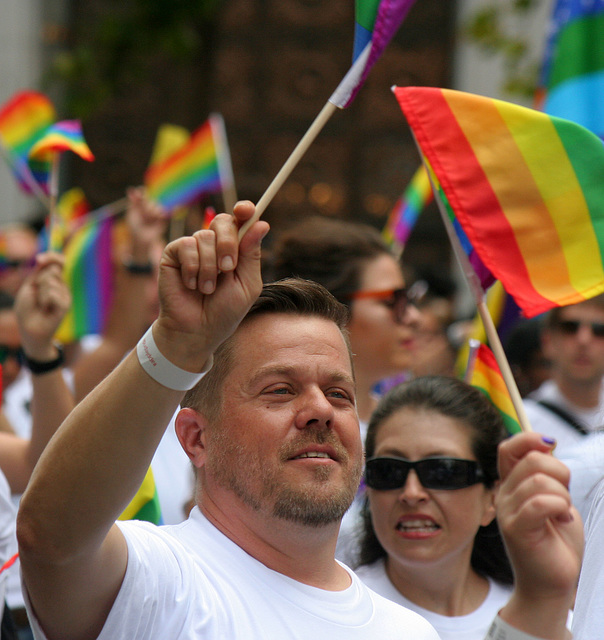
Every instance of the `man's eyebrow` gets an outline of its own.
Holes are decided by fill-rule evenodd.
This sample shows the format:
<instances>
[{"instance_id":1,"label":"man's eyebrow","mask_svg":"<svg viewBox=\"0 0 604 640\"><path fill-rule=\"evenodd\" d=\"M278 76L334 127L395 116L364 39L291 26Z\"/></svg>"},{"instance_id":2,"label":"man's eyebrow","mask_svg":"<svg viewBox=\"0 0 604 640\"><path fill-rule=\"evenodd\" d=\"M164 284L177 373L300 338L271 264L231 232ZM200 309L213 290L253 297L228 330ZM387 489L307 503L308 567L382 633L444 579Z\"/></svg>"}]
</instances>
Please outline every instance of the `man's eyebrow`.
<instances>
[{"instance_id":1,"label":"man's eyebrow","mask_svg":"<svg viewBox=\"0 0 604 640\"><path fill-rule=\"evenodd\" d=\"M293 366L285 365L271 366L270 365L259 368L249 380L248 384L252 385L265 377L270 375L283 376L287 378L295 377L298 374L299 368ZM355 387L355 382L352 376L346 373L334 370L329 372L325 377L330 381L336 383L345 383Z\"/></svg>"}]
</instances>

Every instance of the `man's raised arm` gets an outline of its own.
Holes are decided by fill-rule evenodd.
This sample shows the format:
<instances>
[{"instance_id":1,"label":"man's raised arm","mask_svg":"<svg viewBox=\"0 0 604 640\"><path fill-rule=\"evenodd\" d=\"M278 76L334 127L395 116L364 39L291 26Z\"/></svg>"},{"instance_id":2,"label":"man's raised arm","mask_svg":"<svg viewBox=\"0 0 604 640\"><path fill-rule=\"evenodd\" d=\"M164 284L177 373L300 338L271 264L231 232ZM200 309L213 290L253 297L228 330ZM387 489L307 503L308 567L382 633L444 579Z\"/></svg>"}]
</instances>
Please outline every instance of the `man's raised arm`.
<instances>
[{"instance_id":1,"label":"man's raised arm","mask_svg":"<svg viewBox=\"0 0 604 640\"><path fill-rule=\"evenodd\" d=\"M23 578L35 614L50 640L93 638L100 632L120 587L128 561L125 541L114 522L141 484L164 430L188 387L193 386L218 345L233 332L261 290L260 244L269 227L265 222L256 222L238 244L237 230L255 212L251 202L237 204L233 216L224 214L216 217L211 228L170 243L162 256L159 275L160 315L136 349L74 409L58 431L41 458L20 504L18 531Z\"/></svg>"}]
</instances>

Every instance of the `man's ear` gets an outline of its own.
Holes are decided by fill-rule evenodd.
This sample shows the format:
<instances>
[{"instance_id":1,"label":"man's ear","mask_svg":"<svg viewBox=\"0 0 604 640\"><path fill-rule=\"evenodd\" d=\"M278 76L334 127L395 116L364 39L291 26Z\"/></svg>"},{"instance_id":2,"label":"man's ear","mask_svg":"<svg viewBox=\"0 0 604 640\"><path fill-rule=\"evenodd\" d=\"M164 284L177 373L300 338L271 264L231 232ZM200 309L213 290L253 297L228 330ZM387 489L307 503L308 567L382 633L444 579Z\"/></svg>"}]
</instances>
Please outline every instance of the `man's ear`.
<instances>
[{"instance_id":1,"label":"man's ear","mask_svg":"<svg viewBox=\"0 0 604 640\"><path fill-rule=\"evenodd\" d=\"M204 465L206 458L206 446L205 441L206 435L207 421L204 415L197 411L191 408L183 408L178 413L175 420L175 430L180 443L188 457L196 468L200 468Z\"/></svg>"}]
</instances>

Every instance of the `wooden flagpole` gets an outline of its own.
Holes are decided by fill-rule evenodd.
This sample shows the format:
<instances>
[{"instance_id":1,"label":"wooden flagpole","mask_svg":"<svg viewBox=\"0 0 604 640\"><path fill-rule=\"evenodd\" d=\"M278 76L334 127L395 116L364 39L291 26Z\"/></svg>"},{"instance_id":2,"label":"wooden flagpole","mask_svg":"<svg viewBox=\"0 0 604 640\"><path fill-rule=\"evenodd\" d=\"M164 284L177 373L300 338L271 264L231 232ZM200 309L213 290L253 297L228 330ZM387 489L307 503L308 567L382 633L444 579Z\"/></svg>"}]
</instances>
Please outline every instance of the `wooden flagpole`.
<instances>
[{"instance_id":1,"label":"wooden flagpole","mask_svg":"<svg viewBox=\"0 0 604 640\"><path fill-rule=\"evenodd\" d=\"M336 110L344 107L354 88L360 80L364 69L369 57L372 43L370 41L363 51L356 59L340 83L282 167L256 205L255 214L240 228L238 236L240 240L247 230L259 219L266 208L317 136Z\"/></svg>"},{"instance_id":2,"label":"wooden flagpole","mask_svg":"<svg viewBox=\"0 0 604 640\"><path fill-rule=\"evenodd\" d=\"M282 186L311 144L338 107L328 101L324 106L291 154L264 193L256 204L254 216L243 225L239 231L239 239L241 239L246 232L261 216L278 191Z\"/></svg>"}]
</instances>

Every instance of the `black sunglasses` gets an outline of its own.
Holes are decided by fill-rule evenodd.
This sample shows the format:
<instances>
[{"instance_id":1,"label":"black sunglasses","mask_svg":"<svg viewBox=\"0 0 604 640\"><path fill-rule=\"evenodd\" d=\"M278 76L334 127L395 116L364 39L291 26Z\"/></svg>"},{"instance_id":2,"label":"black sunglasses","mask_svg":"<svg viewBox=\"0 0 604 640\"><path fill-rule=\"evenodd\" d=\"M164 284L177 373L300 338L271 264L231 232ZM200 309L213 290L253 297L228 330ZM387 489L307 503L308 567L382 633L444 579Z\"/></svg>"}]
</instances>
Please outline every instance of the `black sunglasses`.
<instances>
[{"instance_id":1,"label":"black sunglasses","mask_svg":"<svg viewBox=\"0 0 604 640\"><path fill-rule=\"evenodd\" d=\"M375 299L382 302L392 309L394 316L396 322L400 324L404 323L404 318L409 300L406 288L398 288L400 289L358 291L348 296L351 299Z\"/></svg>"},{"instance_id":2,"label":"black sunglasses","mask_svg":"<svg viewBox=\"0 0 604 640\"><path fill-rule=\"evenodd\" d=\"M412 461L397 457L374 457L366 460L365 475L365 480L368 487L382 491L404 488L410 469L414 470L424 488L439 490L452 490L465 488L484 481L484 476L476 461L445 457L435 457Z\"/></svg>"},{"instance_id":3,"label":"black sunglasses","mask_svg":"<svg viewBox=\"0 0 604 640\"><path fill-rule=\"evenodd\" d=\"M569 335L576 335L578 332L581 326L589 326L594 337L604 338L604 323L592 322L586 322L575 320L561 320L557 322L556 326L560 332Z\"/></svg>"}]
</instances>

